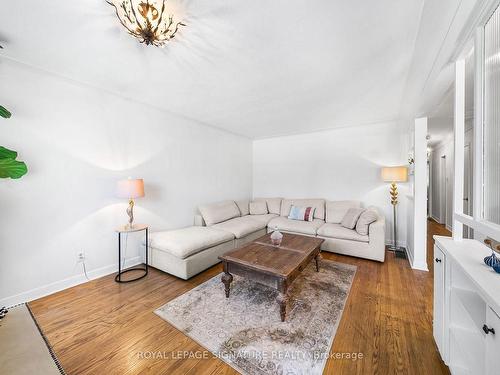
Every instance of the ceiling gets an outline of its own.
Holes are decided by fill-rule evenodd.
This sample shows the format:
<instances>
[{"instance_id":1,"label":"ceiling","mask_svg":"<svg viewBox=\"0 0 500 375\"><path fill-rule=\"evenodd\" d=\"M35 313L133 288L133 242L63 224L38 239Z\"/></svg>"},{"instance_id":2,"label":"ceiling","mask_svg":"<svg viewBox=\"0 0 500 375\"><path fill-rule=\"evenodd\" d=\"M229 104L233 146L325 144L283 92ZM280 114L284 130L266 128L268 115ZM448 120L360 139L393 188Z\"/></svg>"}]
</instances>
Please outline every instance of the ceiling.
<instances>
[{"instance_id":1,"label":"ceiling","mask_svg":"<svg viewBox=\"0 0 500 375\"><path fill-rule=\"evenodd\" d=\"M434 147L438 146L442 142L449 141L452 139L454 128L454 99L455 91L453 82L450 83L446 92L442 98L428 114L429 118L428 125L428 132L430 136L429 146ZM474 59L473 48L465 55L465 128L466 130L472 127L474 108ZM450 76L448 82L453 81L455 72L453 64L451 64L442 71L442 76Z\"/></svg>"},{"instance_id":2,"label":"ceiling","mask_svg":"<svg viewBox=\"0 0 500 375\"><path fill-rule=\"evenodd\" d=\"M9 10L0 9L0 40L4 48L1 55L86 84L101 88L172 113L251 138L259 138L395 120L399 114L419 31L423 0L384 0L276 1L211 0L171 1L188 25L178 33L175 40L162 49L141 45L120 26L112 8L103 0L54 0L48 1L18 0L8 3Z\"/></svg>"}]
</instances>

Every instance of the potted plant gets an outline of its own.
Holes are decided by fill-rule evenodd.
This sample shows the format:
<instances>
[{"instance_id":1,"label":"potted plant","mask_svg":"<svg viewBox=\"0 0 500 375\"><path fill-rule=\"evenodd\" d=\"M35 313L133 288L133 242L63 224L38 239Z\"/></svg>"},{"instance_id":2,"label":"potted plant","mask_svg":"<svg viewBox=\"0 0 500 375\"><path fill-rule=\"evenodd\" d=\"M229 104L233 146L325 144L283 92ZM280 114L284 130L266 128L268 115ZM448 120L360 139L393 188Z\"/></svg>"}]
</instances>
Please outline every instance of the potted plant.
<instances>
[{"instance_id":1,"label":"potted plant","mask_svg":"<svg viewBox=\"0 0 500 375\"><path fill-rule=\"evenodd\" d=\"M27 167L25 163L21 161L16 160L17 156L17 152L4 147L0 146L0 178L8 178L17 179L21 177L27 173ZM7 118L11 118L11 113L7 109L0 105L0 117Z\"/></svg>"}]
</instances>

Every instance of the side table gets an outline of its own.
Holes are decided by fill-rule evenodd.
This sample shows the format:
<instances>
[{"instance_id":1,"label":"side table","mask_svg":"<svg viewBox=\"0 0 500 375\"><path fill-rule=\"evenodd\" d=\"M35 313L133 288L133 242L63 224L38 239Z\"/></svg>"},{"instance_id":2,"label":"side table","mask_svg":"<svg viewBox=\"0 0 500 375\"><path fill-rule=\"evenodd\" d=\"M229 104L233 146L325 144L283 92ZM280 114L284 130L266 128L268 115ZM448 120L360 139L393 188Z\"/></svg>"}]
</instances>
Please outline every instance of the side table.
<instances>
[{"instance_id":1,"label":"side table","mask_svg":"<svg viewBox=\"0 0 500 375\"><path fill-rule=\"evenodd\" d=\"M134 224L131 228L127 225L119 227L115 230L118 234L118 273L115 277L115 281L119 283L125 283L135 281L144 278L148 273L148 259L149 241L148 237L149 233L149 229L148 225L140 224ZM122 271L121 266L121 235L134 232L138 232L141 231L145 231L145 238L146 242L145 249L145 267L137 267L126 269ZM143 271L144 273L137 277L132 279L122 280L121 277L124 273L130 272L133 271Z\"/></svg>"}]
</instances>

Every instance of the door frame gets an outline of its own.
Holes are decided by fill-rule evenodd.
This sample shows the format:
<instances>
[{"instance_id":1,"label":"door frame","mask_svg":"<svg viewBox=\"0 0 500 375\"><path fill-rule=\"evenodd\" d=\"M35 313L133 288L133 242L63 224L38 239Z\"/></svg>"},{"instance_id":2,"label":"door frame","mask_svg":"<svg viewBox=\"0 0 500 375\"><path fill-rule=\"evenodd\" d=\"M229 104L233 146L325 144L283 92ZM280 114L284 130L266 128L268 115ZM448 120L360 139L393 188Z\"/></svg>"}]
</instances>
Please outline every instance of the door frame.
<instances>
[{"instance_id":1,"label":"door frame","mask_svg":"<svg viewBox=\"0 0 500 375\"><path fill-rule=\"evenodd\" d=\"M442 225L443 223L446 227L447 221L447 181L446 154L442 154L440 158L440 179L439 183L440 189L440 219Z\"/></svg>"}]
</instances>

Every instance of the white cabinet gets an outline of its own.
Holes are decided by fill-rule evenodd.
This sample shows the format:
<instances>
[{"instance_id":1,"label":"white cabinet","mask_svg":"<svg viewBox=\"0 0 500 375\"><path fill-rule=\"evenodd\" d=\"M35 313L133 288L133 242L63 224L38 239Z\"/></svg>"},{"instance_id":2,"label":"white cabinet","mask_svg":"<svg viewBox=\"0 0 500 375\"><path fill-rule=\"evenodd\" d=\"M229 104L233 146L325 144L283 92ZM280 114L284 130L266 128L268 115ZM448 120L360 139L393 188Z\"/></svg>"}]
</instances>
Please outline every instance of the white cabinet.
<instances>
[{"instance_id":1,"label":"white cabinet","mask_svg":"<svg viewBox=\"0 0 500 375\"><path fill-rule=\"evenodd\" d=\"M446 350L444 337L445 325L444 305L445 297L445 282L444 284L445 276L445 254L436 246L434 246L434 299L433 334L440 353L442 357L443 361L447 362L447 350Z\"/></svg>"},{"instance_id":2,"label":"white cabinet","mask_svg":"<svg viewBox=\"0 0 500 375\"><path fill-rule=\"evenodd\" d=\"M434 337L443 361L448 365L452 374L471 374L500 375L500 318L498 313L500 309L500 275L484 264L483 258L492 252L478 241L470 240L454 241L450 238L435 236L436 244L434 248L434 305L433 328Z\"/></svg>"},{"instance_id":3,"label":"white cabinet","mask_svg":"<svg viewBox=\"0 0 500 375\"><path fill-rule=\"evenodd\" d=\"M490 308L487 311L486 324L485 331L488 330L489 331L486 338L486 355L487 359L486 368L486 374L500 374L500 318L495 311Z\"/></svg>"}]
</instances>

